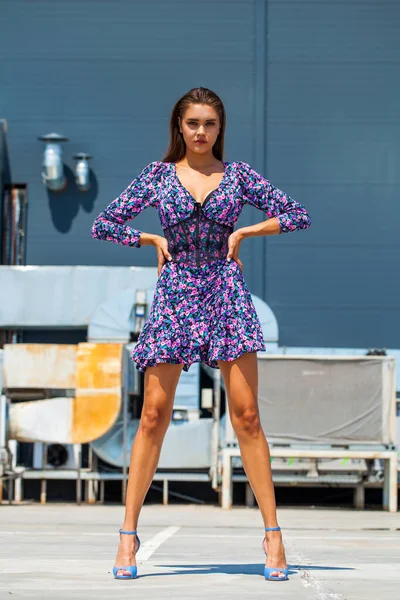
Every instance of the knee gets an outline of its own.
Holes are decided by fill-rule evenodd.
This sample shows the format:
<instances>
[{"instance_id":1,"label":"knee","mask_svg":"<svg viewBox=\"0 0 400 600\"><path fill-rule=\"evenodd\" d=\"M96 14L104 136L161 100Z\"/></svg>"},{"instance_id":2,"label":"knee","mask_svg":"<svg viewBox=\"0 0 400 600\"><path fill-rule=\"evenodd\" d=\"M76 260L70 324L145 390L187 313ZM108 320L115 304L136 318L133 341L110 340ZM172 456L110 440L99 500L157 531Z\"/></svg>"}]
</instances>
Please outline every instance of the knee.
<instances>
[{"instance_id":1,"label":"knee","mask_svg":"<svg viewBox=\"0 0 400 600\"><path fill-rule=\"evenodd\" d=\"M140 425L142 432L146 435L151 435L158 434L167 430L170 419L164 408L156 405L151 405L143 408L140 421Z\"/></svg>"},{"instance_id":2,"label":"knee","mask_svg":"<svg viewBox=\"0 0 400 600\"><path fill-rule=\"evenodd\" d=\"M232 422L232 426L235 432L238 437L244 436L249 437L257 437L259 434L261 429L261 425L258 411L254 408L249 408L241 411L240 413L232 414L231 418Z\"/></svg>"}]
</instances>

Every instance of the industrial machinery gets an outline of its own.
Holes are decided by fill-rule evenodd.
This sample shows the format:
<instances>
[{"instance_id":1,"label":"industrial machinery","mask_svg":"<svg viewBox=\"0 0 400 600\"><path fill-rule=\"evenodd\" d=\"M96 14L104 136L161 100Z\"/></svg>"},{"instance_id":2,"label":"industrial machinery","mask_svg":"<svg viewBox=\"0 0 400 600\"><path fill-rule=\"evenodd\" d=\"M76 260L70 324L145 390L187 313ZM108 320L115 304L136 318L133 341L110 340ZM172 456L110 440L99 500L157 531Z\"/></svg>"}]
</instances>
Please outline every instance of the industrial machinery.
<instances>
[{"instance_id":1,"label":"industrial machinery","mask_svg":"<svg viewBox=\"0 0 400 600\"><path fill-rule=\"evenodd\" d=\"M0 417L0 453L4 473L15 482L12 496L15 502L23 498L22 481L35 478L41 480L41 501L46 502L46 482L50 479L74 479L77 484L77 501L81 502L81 481L85 482L86 502L103 501L105 481L122 480L122 501L125 495L130 449L138 427L143 399L143 374L137 371L130 355L148 313L157 279L156 269L132 267L4 267L0 268L0 289L7 291L1 296L0 329L22 331L36 328L53 334L62 329L81 329L87 341L74 344L41 344L9 343L0 351L2 398ZM279 347L278 322L267 304L253 295L253 300L263 328L267 351L259 353L259 402L263 426L270 445L276 485L341 485L355 488L355 506L362 507L365 486L374 485L384 487L384 506L394 511L397 482L396 425L396 365L394 356L365 357L365 349L291 349ZM222 505L228 509L232 503L232 487L235 482L247 483L247 504L255 503L242 466L239 449L228 416L224 383L219 370L196 362L181 376L176 393L172 419L167 432L154 481L163 481L163 501L168 503L169 481L204 481L221 493ZM23 468L18 465L16 447L30 442L34 448L32 464Z\"/></svg>"}]
</instances>

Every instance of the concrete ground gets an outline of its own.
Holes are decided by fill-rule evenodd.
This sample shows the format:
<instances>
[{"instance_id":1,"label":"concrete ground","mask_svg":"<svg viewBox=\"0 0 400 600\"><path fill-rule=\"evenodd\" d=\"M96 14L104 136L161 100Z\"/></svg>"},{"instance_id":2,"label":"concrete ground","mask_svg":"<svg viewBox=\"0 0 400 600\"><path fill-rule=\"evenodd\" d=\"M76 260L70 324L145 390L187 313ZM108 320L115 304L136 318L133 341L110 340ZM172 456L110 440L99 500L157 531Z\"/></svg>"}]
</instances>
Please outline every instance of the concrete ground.
<instances>
[{"instance_id":1,"label":"concrete ground","mask_svg":"<svg viewBox=\"0 0 400 600\"><path fill-rule=\"evenodd\" d=\"M145 505L142 511L138 529L142 544L138 556L138 578L134 580L115 580L111 573L118 542L118 528L122 525L123 506L116 506L55 504L11 506L3 504L0 508L0 598L54 600L142 598L148 600L211 598L223 599L271 597L298 600L381 600L398 598L400 579L400 515L379 511L367 511L282 508L278 510L289 567L289 581L279 582L266 581L263 575L264 555L261 547L263 525L259 509L237 507L228 512L213 506L183 505Z\"/></svg>"}]
</instances>

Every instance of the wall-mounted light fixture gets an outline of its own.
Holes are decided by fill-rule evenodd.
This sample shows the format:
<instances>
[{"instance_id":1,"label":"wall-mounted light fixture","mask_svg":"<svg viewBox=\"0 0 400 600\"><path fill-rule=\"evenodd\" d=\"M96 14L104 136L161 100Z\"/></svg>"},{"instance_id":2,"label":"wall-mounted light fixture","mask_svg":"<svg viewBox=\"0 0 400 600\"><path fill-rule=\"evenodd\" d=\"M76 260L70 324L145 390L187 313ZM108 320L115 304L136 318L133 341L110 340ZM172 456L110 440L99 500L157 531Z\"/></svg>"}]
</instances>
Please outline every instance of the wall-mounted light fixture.
<instances>
[{"instance_id":1,"label":"wall-mounted light fixture","mask_svg":"<svg viewBox=\"0 0 400 600\"><path fill-rule=\"evenodd\" d=\"M67 179L64 172L64 167L63 163L61 142L68 141L68 138L55 133L51 133L37 138L40 140L46 142L43 160L42 182L50 189L54 191L62 191L67 185Z\"/></svg>"},{"instance_id":2,"label":"wall-mounted light fixture","mask_svg":"<svg viewBox=\"0 0 400 600\"><path fill-rule=\"evenodd\" d=\"M76 154L73 158L78 160L75 169L75 181L77 186L81 191L85 191L89 190L91 186L90 181L90 173L88 161L93 157L88 154L82 152Z\"/></svg>"}]
</instances>

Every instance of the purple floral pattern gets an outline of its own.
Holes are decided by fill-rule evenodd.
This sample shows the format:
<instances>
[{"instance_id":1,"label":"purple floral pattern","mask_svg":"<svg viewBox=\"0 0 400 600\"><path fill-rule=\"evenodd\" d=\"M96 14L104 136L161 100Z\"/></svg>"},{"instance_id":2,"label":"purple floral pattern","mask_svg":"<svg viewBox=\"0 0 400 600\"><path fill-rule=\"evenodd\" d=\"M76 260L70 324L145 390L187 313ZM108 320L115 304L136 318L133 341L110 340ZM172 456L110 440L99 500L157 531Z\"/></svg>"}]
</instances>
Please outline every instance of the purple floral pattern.
<instances>
[{"instance_id":1,"label":"purple floral pattern","mask_svg":"<svg viewBox=\"0 0 400 600\"><path fill-rule=\"evenodd\" d=\"M200 205L179 181L174 164L156 161L147 165L125 190L102 211L93 223L92 237L139 248L141 231L125 224L149 206L156 207L173 259L165 263L158 278L150 311L131 356L139 371L163 362L183 364L183 370L188 371L191 363L200 361L218 369L218 360L230 361L245 353L266 349L260 322L240 267L234 260L226 261L226 236L233 230L244 204L248 203L264 212L270 218L277 217L281 234L310 227L311 219L305 207L277 188L245 162L224 162L224 173L221 183ZM197 228L192 227L197 215L202 218L196 221Z\"/></svg>"}]
</instances>

